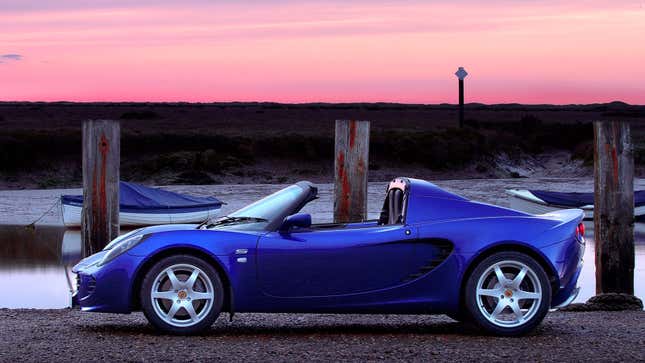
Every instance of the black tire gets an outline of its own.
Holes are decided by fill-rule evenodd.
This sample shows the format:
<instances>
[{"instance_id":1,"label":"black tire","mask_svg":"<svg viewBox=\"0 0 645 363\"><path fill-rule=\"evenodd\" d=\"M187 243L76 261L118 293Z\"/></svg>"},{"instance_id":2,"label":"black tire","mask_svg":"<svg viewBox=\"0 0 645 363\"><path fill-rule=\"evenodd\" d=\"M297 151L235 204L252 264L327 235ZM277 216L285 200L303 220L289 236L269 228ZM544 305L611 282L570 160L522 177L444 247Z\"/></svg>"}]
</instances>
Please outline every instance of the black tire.
<instances>
[{"instance_id":1,"label":"black tire","mask_svg":"<svg viewBox=\"0 0 645 363\"><path fill-rule=\"evenodd\" d=\"M179 335L190 335L202 332L210 327L220 314L223 303L224 291L220 277L214 267L200 258L190 255L177 255L164 258L153 265L145 275L140 293L140 300L144 314L148 320L154 327L163 332ZM179 283L185 284L179 291L176 298L152 298L153 287L158 292L172 294L176 286L171 282L169 277L163 284L170 290L162 289L161 282L170 267L176 268L177 274L173 273ZM188 288L190 270L188 266L194 267L197 275L196 280L190 288ZM195 297L191 301L191 294L200 294L209 295L212 284L212 296L208 298ZM195 319L188 313L191 306L193 314L197 313ZM175 309L175 301L179 307L179 301L184 305ZM165 312L169 314L165 318L160 315ZM185 319L174 319L176 315ZM172 309L174 313L169 318Z\"/></svg>"},{"instance_id":2,"label":"black tire","mask_svg":"<svg viewBox=\"0 0 645 363\"><path fill-rule=\"evenodd\" d=\"M445 314L452 319L458 322L465 322L463 321L468 319L466 318L465 318L463 313L462 311L458 311L460 312L450 313Z\"/></svg>"},{"instance_id":3,"label":"black tire","mask_svg":"<svg viewBox=\"0 0 645 363\"><path fill-rule=\"evenodd\" d=\"M516 336L525 334L536 328L546 316L551 304L551 288L547 274L538 262L528 255L518 252L509 251L496 253L486 258L478 264L469 276L465 286L464 299L465 313L474 324L492 334L504 336ZM526 274L522 279L514 279L519 273L522 267L528 267ZM478 284L482 284L482 291L491 292L491 296L477 294ZM500 283L495 265L499 267L505 280L504 284ZM497 290L501 292L499 296L492 296ZM522 284L516 288L515 280ZM501 318L508 316L508 322ZM522 317L517 319L518 311ZM523 295L527 298L517 298ZM533 295L528 297L527 292ZM526 314L521 311L526 309ZM500 312L496 313L501 306ZM535 298L539 296L539 301Z\"/></svg>"}]
</instances>

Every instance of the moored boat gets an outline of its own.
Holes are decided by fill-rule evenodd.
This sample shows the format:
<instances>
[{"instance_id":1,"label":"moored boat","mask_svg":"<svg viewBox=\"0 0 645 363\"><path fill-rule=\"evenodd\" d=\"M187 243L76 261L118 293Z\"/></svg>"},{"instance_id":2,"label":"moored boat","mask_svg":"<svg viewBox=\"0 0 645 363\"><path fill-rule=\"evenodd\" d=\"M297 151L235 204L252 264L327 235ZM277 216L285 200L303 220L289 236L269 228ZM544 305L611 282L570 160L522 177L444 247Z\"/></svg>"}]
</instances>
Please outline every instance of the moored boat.
<instances>
[{"instance_id":1,"label":"moored boat","mask_svg":"<svg viewBox=\"0 0 645 363\"><path fill-rule=\"evenodd\" d=\"M585 214L585 219L593 219L594 199L594 193L570 192L558 192L541 190L510 189L505 192L511 196L510 205L511 208L533 214L541 214L563 209L578 208L583 210ZM634 213L635 217L641 217L645 216L645 191L634 191L634 200L635 208Z\"/></svg>"},{"instance_id":2,"label":"moored boat","mask_svg":"<svg viewBox=\"0 0 645 363\"><path fill-rule=\"evenodd\" d=\"M119 195L120 203L119 222L121 226L139 226L178 223L196 223L217 215L223 203L215 197L204 197L182 194L156 188L152 188L137 184L120 181L119 186ZM65 227L78 227L81 223L83 200L83 195L62 195L61 199L63 220Z\"/></svg>"}]
</instances>

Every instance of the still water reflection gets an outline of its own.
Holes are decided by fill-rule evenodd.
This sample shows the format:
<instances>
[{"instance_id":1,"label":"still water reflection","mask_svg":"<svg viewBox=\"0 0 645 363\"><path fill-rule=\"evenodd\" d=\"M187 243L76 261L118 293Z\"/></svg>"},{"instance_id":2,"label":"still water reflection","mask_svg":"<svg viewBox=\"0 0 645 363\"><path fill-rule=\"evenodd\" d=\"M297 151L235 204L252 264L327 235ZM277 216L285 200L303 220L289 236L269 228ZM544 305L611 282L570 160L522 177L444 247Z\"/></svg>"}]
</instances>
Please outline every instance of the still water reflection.
<instances>
[{"instance_id":1,"label":"still water reflection","mask_svg":"<svg viewBox=\"0 0 645 363\"><path fill-rule=\"evenodd\" d=\"M22 226L6 226L0 226L0 290L20 292L16 294L0 294L0 308L62 308L71 306L71 296L73 292L75 277L70 268L81 259L81 247L80 230L67 230L58 226L46 226L33 229Z\"/></svg>"},{"instance_id":2,"label":"still water reflection","mask_svg":"<svg viewBox=\"0 0 645 363\"><path fill-rule=\"evenodd\" d=\"M71 295L75 286L75 277L70 268L81 259L81 249L80 230L68 229L58 226L39 226L33 229L22 226L0 225L0 291L11 291L20 293L0 294L0 308L60 308L69 307L71 303ZM587 245L583 270L579 281L581 291L576 301L583 302L595 294L595 281L593 227L593 222L585 222L587 229ZM645 263L645 224L636 224L636 247L635 294L645 301Z\"/></svg>"}]
</instances>

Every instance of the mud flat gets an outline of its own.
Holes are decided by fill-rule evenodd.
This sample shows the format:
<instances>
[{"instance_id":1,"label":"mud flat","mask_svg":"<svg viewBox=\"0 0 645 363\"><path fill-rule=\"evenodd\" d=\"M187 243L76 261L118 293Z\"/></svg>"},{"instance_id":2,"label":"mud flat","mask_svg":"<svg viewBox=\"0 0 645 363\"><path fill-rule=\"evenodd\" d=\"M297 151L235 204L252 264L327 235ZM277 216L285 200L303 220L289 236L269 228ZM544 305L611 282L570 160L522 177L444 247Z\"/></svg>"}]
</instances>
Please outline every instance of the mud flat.
<instances>
[{"instance_id":1,"label":"mud flat","mask_svg":"<svg viewBox=\"0 0 645 363\"><path fill-rule=\"evenodd\" d=\"M435 183L441 187L471 199L502 206L509 206L509 197L504 190L513 188L530 189L547 189L557 191L593 191L593 178L516 178L514 179L486 179L440 180ZM41 189L37 190L8 190L0 191L0 224L18 225L31 223L51 208L62 194L82 194L82 189ZM176 185L163 187L172 191L207 196L214 196L227 203L220 211L223 215L282 188L287 184L251 184L235 185L228 185ZM302 211L311 213L315 223L332 221L333 205L333 183L318 183L320 198L310 204ZM387 182L371 182L368 189L368 219L377 218L380 211L385 193ZM41 221L45 224L62 224L59 206L53 208ZM645 179L637 178L634 184L636 189L645 190Z\"/></svg>"}]
</instances>

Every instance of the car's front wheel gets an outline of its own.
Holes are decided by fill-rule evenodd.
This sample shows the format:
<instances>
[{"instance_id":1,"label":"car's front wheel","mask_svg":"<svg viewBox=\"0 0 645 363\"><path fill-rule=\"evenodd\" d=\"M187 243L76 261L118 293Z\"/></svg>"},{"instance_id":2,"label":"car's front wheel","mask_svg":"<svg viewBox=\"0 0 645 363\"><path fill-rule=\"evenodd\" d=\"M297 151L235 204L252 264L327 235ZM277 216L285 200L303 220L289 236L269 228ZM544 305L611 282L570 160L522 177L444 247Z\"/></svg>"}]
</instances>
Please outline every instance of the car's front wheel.
<instances>
[{"instance_id":1,"label":"car's front wheel","mask_svg":"<svg viewBox=\"0 0 645 363\"><path fill-rule=\"evenodd\" d=\"M547 275L542 267L532 258L525 254L517 252L500 252L489 256L476 266L467 281L465 288L465 306L474 323L489 332L499 335L520 335L530 332L543 320L549 309L551 300L551 288Z\"/></svg>"},{"instance_id":2,"label":"car's front wheel","mask_svg":"<svg viewBox=\"0 0 645 363\"><path fill-rule=\"evenodd\" d=\"M211 265L201 259L191 255L178 255L165 258L157 262L146 274L143 281L140 296L143 312L150 323L160 330L175 334L194 334L209 328L219 315L223 302L223 287L217 272Z\"/></svg>"}]
</instances>

